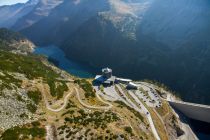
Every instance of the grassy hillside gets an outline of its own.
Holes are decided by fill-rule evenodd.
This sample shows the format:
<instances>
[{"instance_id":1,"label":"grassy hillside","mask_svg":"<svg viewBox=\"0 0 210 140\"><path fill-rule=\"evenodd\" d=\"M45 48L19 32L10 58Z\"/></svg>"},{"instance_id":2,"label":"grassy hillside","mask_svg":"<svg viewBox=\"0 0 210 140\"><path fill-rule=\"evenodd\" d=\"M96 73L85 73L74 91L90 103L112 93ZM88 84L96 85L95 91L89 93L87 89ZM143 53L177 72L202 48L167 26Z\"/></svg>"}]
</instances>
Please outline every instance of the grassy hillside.
<instances>
[{"instance_id":1,"label":"grassy hillside","mask_svg":"<svg viewBox=\"0 0 210 140\"><path fill-rule=\"evenodd\" d=\"M143 126L147 124L144 118L138 113L130 108L122 108L117 105L108 111L104 111L103 109L90 109L93 111L88 111L88 108L80 103L79 97L74 92L74 88L78 88L82 102L91 106L105 107L106 105L95 96L95 91L92 87L91 83L84 79L78 79L73 82L68 80L73 78L70 76L60 76L62 72L54 69L55 67L46 63L46 59L39 56L34 56L32 55L28 56L7 52L0 49L0 105L4 108L0 108L0 137L4 140L17 139L20 137L28 138L31 136L36 139L43 139L46 135L47 130L46 127L48 127L55 133L57 138L61 139L64 137L73 139L75 138L82 139L80 138L95 139L116 139L120 137L126 139L154 139L149 128L145 129L139 129L138 126L139 122ZM67 100L67 105L59 112L48 109L56 109L65 104L65 99L69 94L72 97ZM133 129L130 127L129 118L135 124ZM6 101L10 104L1 103ZM124 112L128 112L125 115Z\"/></svg>"}]
</instances>

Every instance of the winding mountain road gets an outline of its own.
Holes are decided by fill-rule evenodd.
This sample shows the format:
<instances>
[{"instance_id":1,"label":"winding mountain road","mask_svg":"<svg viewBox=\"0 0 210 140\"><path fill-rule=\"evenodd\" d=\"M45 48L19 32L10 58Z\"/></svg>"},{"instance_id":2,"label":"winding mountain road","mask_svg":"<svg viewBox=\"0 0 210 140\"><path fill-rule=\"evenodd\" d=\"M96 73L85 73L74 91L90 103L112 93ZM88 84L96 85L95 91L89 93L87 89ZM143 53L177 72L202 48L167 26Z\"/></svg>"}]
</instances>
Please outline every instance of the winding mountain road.
<instances>
[{"instance_id":1,"label":"winding mountain road","mask_svg":"<svg viewBox=\"0 0 210 140\"><path fill-rule=\"evenodd\" d=\"M108 102L103 100L96 91L96 97L103 103L107 105L108 106L95 106L89 105L83 102L80 97L80 94L77 88L75 86L74 89L76 92L76 96L81 105L82 105L87 108L94 109L98 109L107 110L111 109L113 105L112 104ZM130 94L134 99L137 103L141 104L141 108L137 107L125 94L121 88L120 86L117 86L118 89L121 93L125 97L127 101L123 100L133 108L139 112L141 112L139 113L145 112L143 113L148 112L148 111L144 105L142 104L140 100L136 100L138 99L135 95L135 94L130 93ZM68 99L72 94L73 92L69 93L64 97L63 105L59 108L55 109L51 108L51 107L48 102L46 98L46 95L44 94L43 95L46 106L47 109L53 112L58 112L64 109L67 104L68 100ZM150 114L147 114L146 116L150 125L152 131L156 139L156 140L160 140L160 138L157 132L153 122ZM40 84L42 94L43 93L44 93L44 86Z\"/></svg>"},{"instance_id":2,"label":"winding mountain road","mask_svg":"<svg viewBox=\"0 0 210 140\"><path fill-rule=\"evenodd\" d=\"M107 110L111 109L113 105L112 104L101 99L101 98L97 93L96 91L96 96L99 100L105 104L109 105L107 106L99 106L101 107L97 106L94 106L88 105L82 101L79 95L79 92L77 88L74 88L76 92L77 96L78 101L79 99L80 104L88 108L94 109L98 109Z\"/></svg>"},{"instance_id":3,"label":"winding mountain road","mask_svg":"<svg viewBox=\"0 0 210 140\"><path fill-rule=\"evenodd\" d=\"M45 89L43 85L41 83L40 85L41 89L40 87L42 93L44 94L42 94L44 99L45 103L47 109L53 112L58 112L64 109L68 102L68 98L72 95L72 92L67 94L64 98L63 105L59 108L55 109L51 108L51 107L48 102L45 94L43 93L45 93L44 90Z\"/></svg>"},{"instance_id":4,"label":"winding mountain road","mask_svg":"<svg viewBox=\"0 0 210 140\"><path fill-rule=\"evenodd\" d=\"M73 94L71 93L69 93L69 94L65 96L63 104L60 108L56 109L51 108L51 107L47 101L45 99L46 103L45 101L47 109L54 112L58 112L64 109L66 106L67 105L69 96Z\"/></svg>"}]
</instances>

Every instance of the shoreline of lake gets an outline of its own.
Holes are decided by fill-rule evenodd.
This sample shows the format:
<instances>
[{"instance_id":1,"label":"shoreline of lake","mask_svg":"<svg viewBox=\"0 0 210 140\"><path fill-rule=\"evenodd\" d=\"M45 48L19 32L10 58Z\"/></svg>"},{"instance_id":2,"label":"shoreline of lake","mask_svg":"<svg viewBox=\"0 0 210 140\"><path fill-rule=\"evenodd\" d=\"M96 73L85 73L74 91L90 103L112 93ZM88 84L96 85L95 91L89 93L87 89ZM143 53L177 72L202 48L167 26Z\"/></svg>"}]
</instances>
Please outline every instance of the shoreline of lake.
<instances>
[{"instance_id":1,"label":"shoreline of lake","mask_svg":"<svg viewBox=\"0 0 210 140\"><path fill-rule=\"evenodd\" d=\"M90 67L79 63L72 60L67 59L63 51L58 47L54 45L51 45L47 46L39 47L35 48L34 54L45 55L48 57L48 60L58 67L62 69L75 76L83 78L93 78L95 73L94 70L95 69Z\"/></svg>"}]
</instances>

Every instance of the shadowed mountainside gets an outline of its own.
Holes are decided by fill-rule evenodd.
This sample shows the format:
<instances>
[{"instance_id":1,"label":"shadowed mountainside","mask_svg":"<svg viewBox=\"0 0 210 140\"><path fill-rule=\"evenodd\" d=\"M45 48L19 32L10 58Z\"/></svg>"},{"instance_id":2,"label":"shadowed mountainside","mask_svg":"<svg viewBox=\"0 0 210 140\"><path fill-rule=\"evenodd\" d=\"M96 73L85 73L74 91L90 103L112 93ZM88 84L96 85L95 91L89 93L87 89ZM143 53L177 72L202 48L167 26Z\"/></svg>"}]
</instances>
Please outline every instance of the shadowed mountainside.
<instances>
[{"instance_id":1,"label":"shadowed mountainside","mask_svg":"<svg viewBox=\"0 0 210 140\"><path fill-rule=\"evenodd\" d=\"M136 79L153 79L164 83L173 88L172 89L182 93L182 97L186 100L196 102L209 104L210 97L208 94L210 90L208 83L210 72L210 68L208 64L210 54L209 51L210 41L208 37L210 33L210 27L208 23L210 22L210 3L206 0L201 1L191 0L176 1L174 0L151 0L147 1L143 0L110 0L108 1L100 0L94 3L86 0L78 1L66 1L54 9L49 16L41 20L32 26L21 31L23 33L39 45L54 44L61 46L69 58L79 61L87 63L95 67L109 66L113 68L117 75L124 76Z\"/></svg>"}]
</instances>

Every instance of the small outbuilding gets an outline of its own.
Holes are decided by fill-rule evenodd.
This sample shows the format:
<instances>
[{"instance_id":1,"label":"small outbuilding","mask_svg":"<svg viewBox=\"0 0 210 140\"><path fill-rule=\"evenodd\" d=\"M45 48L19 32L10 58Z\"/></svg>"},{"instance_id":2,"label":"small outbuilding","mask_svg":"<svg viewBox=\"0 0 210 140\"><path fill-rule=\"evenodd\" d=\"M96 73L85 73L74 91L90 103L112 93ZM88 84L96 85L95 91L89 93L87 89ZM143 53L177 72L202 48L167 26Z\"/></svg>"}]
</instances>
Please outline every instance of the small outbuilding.
<instances>
[{"instance_id":1,"label":"small outbuilding","mask_svg":"<svg viewBox=\"0 0 210 140\"><path fill-rule=\"evenodd\" d=\"M130 82L128 83L126 88L128 89L132 89L137 90L138 88L138 86L134 83L132 82Z\"/></svg>"},{"instance_id":2,"label":"small outbuilding","mask_svg":"<svg viewBox=\"0 0 210 140\"><path fill-rule=\"evenodd\" d=\"M128 83L133 81L130 79L118 78L117 78L116 77L116 81L119 83L128 84L130 84Z\"/></svg>"}]
</instances>

